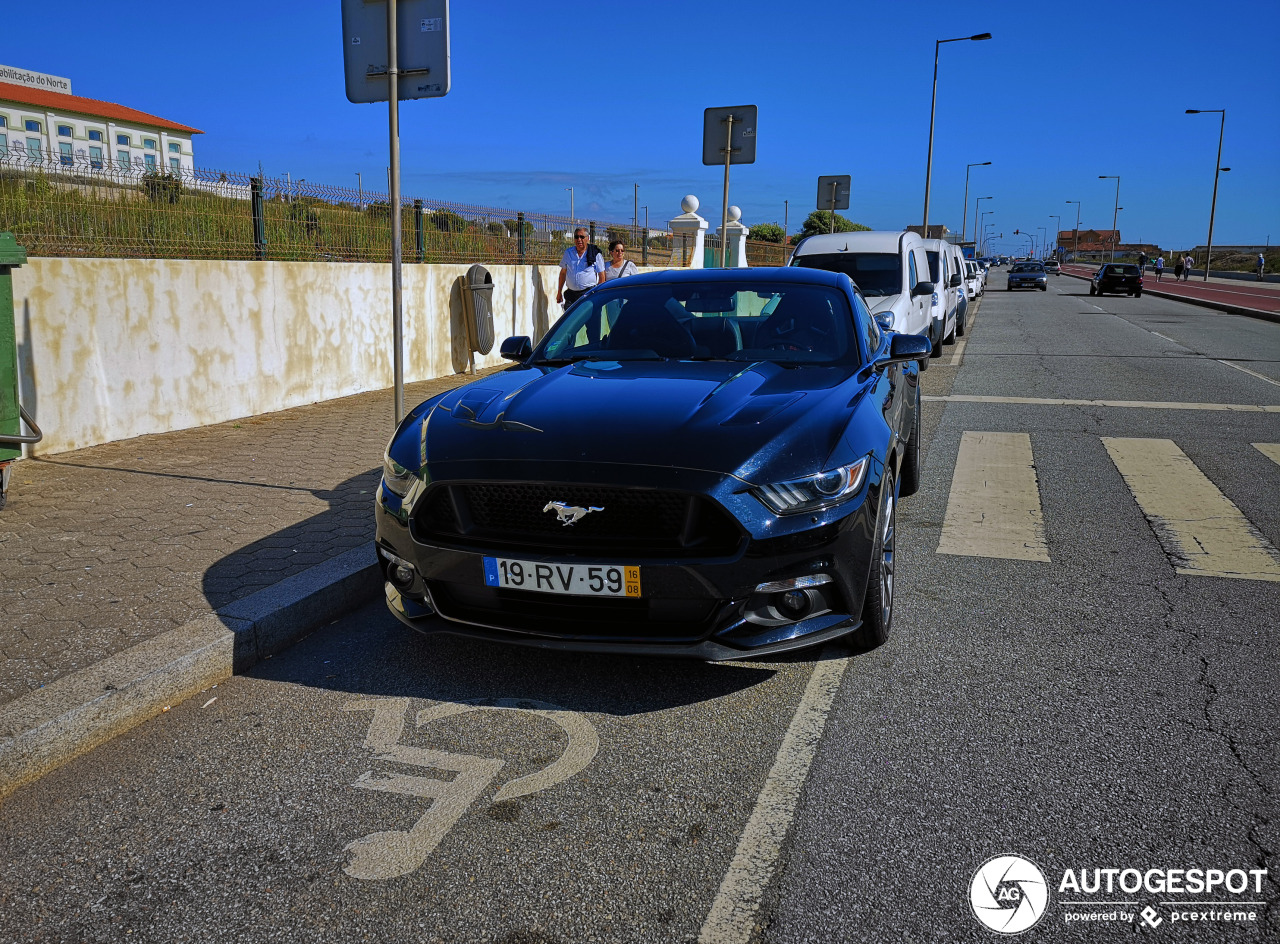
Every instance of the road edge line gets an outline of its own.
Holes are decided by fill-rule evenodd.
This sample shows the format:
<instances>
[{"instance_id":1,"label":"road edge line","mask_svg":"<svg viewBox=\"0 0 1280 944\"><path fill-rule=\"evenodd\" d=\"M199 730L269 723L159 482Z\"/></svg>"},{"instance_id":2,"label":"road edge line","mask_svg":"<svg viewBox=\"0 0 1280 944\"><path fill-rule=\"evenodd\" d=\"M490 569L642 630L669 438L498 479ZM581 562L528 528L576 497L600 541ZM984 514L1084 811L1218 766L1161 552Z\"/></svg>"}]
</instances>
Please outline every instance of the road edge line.
<instances>
[{"instance_id":1,"label":"road edge line","mask_svg":"<svg viewBox=\"0 0 1280 944\"><path fill-rule=\"evenodd\" d=\"M829 649L824 648L787 731L736 849L734 857L699 933L698 944L748 944L756 930L756 916L774 871L828 716L850 658L826 658Z\"/></svg>"},{"instance_id":2,"label":"road edge line","mask_svg":"<svg viewBox=\"0 0 1280 944\"><path fill-rule=\"evenodd\" d=\"M250 667L375 596L381 584L371 543L353 549L161 635L145 641L0 706L0 800L64 764L188 698Z\"/></svg>"}]
</instances>

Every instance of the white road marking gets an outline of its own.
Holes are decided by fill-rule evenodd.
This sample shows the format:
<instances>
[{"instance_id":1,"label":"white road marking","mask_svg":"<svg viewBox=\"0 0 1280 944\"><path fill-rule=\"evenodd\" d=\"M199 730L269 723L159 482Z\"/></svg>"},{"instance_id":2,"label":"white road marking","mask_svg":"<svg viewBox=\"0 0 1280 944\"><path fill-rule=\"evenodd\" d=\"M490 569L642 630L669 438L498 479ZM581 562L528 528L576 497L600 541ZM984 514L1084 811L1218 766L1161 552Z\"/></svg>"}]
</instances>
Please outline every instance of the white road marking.
<instances>
[{"instance_id":1,"label":"white road marking","mask_svg":"<svg viewBox=\"0 0 1280 944\"><path fill-rule=\"evenodd\" d=\"M373 771L364 772L355 783L356 787L432 800L430 805L409 830L382 831L355 840L344 847L353 857L343 871L357 879L382 880L406 875L420 868L446 834L496 777L505 761L399 744L411 700L407 698L360 699L342 707L348 711L370 711L374 713L364 744L378 753L378 760L457 773L453 781L395 773L376 778ZM521 711L538 715L559 724L569 736L569 745L558 761L529 775L510 781L495 795L495 803L524 796L563 782L587 766L599 750L599 739L594 729L582 715L542 702L505 699L490 705L471 703L443 703L418 712L416 722L419 727L444 718L477 710Z\"/></svg>"},{"instance_id":2,"label":"white road marking","mask_svg":"<svg viewBox=\"0 0 1280 944\"><path fill-rule=\"evenodd\" d=\"M1280 443L1253 443L1252 445L1273 461L1280 465Z\"/></svg>"},{"instance_id":3,"label":"white road marking","mask_svg":"<svg viewBox=\"0 0 1280 944\"><path fill-rule=\"evenodd\" d=\"M775 871L783 840L793 818L800 794L848 660L823 658L816 666L797 710L789 726L730 865L699 935L699 944L747 944L757 932L756 917L764 890Z\"/></svg>"},{"instance_id":4,"label":"white road marking","mask_svg":"<svg viewBox=\"0 0 1280 944\"><path fill-rule=\"evenodd\" d=\"M967 338L959 338L956 342L950 359L945 366L960 366L967 341Z\"/></svg>"},{"instance_id":5,"label":"white road marking","mask_svg":"<svg viewBox=\"0 0 1280 944\"><path fill-rule=\"evenodd\" d=\"M962 395L924 396L922 400L939 402L1026 405L1104 407L1147 409L1280 413L1280 405L1221 404L1211 403L1189 403L1165 401L1125 401L1041 398Z\"/></svg>"},{"instance_id":6,"label":"white road marking","mask_svg":"<svg viewBox=\"0 0 1280 944\"><path fill-rule=\"evenodd\" d=\"M1006 433L965 431L962 436L937 553L1049 562L1046 535L1029 435L1024 433Z\"/></svg>"},{"instance_id":7,"label":"white road marking","mask_svg":"<svg viewBox=\"0 0 1280 944\"><path fill-rule=\"evenodd\" d=\"M1219 359L1217 362L1226 366L1236 369L1273 385L1280 386L1280 381L1271 378L1234 363Z\"/></svg>"},{"instance_id":8,"label":"white road marking","mask_svg":"<svg viewBox=\"0 0 1280 944\"><path fill-rule=\"evenodd\" d=\"M1225 495L1221 493L1172 440L1101 437L1104 444L1178 574L1280 582L1280 554Z\"/></svg>"},{"instance_id":9,"label":"white road marking","mask_svg":"<svg viewBox=\"0 0 1280 944\"><path fill-rule=\"evenodd\" d=\"M1155 331L1151 331L1152 334L1165 340L1177 345L1182 346L1181 342Z\"/></svg>"}]
</instances>

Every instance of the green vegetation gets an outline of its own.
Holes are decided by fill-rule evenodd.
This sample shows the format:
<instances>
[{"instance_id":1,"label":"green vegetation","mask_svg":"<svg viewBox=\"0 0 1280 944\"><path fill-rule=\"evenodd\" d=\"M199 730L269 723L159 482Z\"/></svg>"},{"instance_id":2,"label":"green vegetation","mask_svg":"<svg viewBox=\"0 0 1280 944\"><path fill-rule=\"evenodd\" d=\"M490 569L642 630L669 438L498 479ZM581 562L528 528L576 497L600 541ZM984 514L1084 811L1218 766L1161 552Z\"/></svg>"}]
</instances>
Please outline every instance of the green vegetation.
<instances>
[{"instance_id":1,"label":"green vegetation","mask_svg":"<svg viewBox=\"0 0 1280 944\"><path fill-rule=\"evenodd\" d=\"M801 237L832 232L832 211L816 210L809 214L804 223L801 232ZM834 232L868 231L872 228L865 225L851 221L836 212Z\"/></svg>"}]
</instances>

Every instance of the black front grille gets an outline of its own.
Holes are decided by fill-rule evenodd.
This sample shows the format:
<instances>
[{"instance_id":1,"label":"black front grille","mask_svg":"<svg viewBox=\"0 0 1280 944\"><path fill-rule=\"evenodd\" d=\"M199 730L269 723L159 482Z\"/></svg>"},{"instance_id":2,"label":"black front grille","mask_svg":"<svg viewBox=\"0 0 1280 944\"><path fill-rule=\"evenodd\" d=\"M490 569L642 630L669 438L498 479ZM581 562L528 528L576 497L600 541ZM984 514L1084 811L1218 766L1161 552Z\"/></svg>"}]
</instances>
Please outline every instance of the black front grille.
<instances>
[{"instance_id":1,"label":"black front grille","mask_svg":"<svg viewBox=\"0 0 1280 944\"><path fill-rule=\"evenodd\" d=\"M480 625L566 639L630 640L671 642L698 640L709 631L716 603L705 599L601 599L429 581L428 585L434 605L444 617Z\"/></svg>"},{"instance_id":2,"label":"black front grille","mask_svg":"<svg viewBox=\"0 0 1280 944\"><path fill-rule=\"evenodd\" d=\"M416 518L417 535L426 543L461 548L542 550L588 556L676 556L724 557L734 554L744 534L733 518L715 502L701 495L663 490L576 484L474 482L439 485L425 497ZM570 525L550 506L554 503L590 510Z\"/></svg>"}]
</instances>

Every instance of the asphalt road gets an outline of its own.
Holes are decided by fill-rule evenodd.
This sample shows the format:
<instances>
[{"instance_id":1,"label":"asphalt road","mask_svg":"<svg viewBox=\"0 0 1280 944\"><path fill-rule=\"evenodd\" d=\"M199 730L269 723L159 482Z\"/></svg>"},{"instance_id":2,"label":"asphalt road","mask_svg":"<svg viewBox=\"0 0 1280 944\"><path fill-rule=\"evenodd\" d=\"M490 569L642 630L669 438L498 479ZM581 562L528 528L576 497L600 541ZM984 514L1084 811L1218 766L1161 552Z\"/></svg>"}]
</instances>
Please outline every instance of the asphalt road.
<instances>
[{"instance_id":1,"label":"asphalt road","mask_svg":"<svg viewBox=\"0 0 1280 944\"><path fill-rule=\"evenodd\" d=\"M1067 869L1275 869L1280 582L1182 573L1172 524L1150 523L1109 449L1122 440L1168 440L1240 510L1264 556L1280 542L1280 463L1254 444L1280 443L1280 413L1202 407L1280 405L1280 327L1152 297L1088 299L1084 283L1059 277L1047 293L988 293L972 330L925 373L927 447L921 491L899 507L898 610L890 643L868 654L836 650L779 662L712 665L527 651L447 637L417 638L374 603L259 667L173 709L20 791L0 807L0 941L100 941L675 942L988 941L999 938L972 914L971 880L989 858L1012 854L1032 861L1050 885L1047 906L1025 940L1265 941L1280 938L1276 879L1266 875L1245 893L1059 892ZM940 553L968 433L1024 435L1032 453L1046 560ZM1223 901L1254 920L1188 919L1189 913L1221 914ZM1035 901L1035 890L1017 880L991 889ZM1153 401L1200 405L1181 409L1107 405Z\"/></svg>"}]
</instances>

